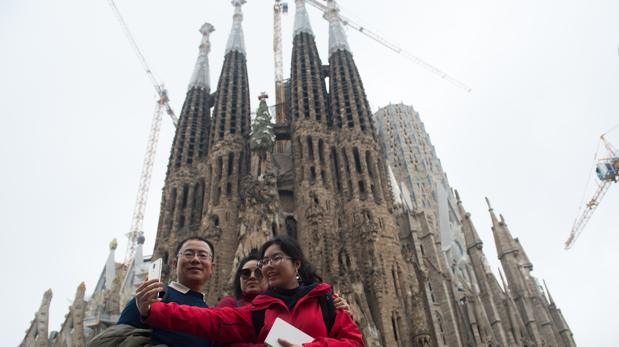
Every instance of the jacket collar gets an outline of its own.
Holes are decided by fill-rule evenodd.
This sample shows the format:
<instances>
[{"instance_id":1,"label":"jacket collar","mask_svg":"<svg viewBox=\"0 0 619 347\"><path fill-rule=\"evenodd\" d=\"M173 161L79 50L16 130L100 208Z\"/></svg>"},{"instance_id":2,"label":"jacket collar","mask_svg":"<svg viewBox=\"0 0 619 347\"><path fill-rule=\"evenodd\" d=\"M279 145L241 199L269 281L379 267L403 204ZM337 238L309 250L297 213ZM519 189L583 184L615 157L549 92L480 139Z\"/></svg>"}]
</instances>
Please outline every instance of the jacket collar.
<instances>
[{"instance_id":1,"label":"jacket collar","mask_svg":"<svg viewBox=\"0 0 619 347\"><path fill-rule=\"evenodd\" d=\"M284 302L280 299L270 296L271 295L259 294L252 302L252 310L263 310L274 304L277 304L287 308ZM320 283L306 294L306 295L299 299L295 307L296 308L303 302L310 298L315 297L326 294L332 292L330 284L325 283Z\"/></svg>"},{"instance_id":2,"label":"jacket collar","mask_svg":"<svg viewBox=\"0 0 619 347\"><path fill-rule=\"evenodd\" d=\"M167 286L183 294L187 294L189 291L193 291L191 289L179 282L173 281ZM207 299L206 298L204 293L197 292L197 293L202 295L203 300Z\"/></svg>"}]
</instances>

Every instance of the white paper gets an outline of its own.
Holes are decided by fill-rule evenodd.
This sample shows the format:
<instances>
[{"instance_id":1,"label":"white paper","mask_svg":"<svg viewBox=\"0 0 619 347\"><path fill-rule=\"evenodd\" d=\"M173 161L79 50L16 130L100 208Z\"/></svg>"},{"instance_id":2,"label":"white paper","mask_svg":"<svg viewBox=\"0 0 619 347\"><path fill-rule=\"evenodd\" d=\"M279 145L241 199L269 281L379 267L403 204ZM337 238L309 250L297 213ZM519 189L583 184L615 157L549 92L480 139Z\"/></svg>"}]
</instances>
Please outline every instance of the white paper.
<instances>
[{"instance_id":1,"label":"white paper","mask_svg":"<svg viewBox=\"0 0 619 347\"><path fill-rule=\"evenodd\" d=\"M300 344L313 341L313 338L289 323L277 317L273 325L266 338L265 341L268 345L275 347L282 347L282 345L278 343L278 339L281 338L286 340L292 343Z\"/></svg>"}]
</instances>

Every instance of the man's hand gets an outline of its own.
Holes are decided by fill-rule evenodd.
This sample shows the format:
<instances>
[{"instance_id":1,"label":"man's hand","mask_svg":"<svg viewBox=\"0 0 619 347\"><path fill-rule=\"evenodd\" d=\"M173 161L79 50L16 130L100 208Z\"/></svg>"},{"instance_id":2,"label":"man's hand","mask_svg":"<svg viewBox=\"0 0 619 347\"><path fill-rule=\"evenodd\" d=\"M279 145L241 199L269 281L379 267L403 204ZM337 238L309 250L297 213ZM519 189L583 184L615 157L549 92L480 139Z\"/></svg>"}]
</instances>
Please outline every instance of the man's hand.
<instances>
[{"instance_id":1,"label":"man's hand","mask_svg":"<svg viewBox=\"0 0 619 347\"><path fill-rule=\"evenodd\" d=\"M280 346L287 347L301 347L303 346L299 344L295 344L288 341L284 339L280 338L278 338L278 343L282 345Z\"/></svg>"},{"instance_id":2,"label":"man's hand","mask_svg":"<svg viewBox=\"0 0 619 347\"><path fill-rule=\"evenodd\" d=\"M136 290L136 304L141 317L144 318L148 317L150 306L152 303L162 300L158 298L158 293L164 290L163 284L157 279L148 280L141 284Z\"/></svg>"}]
</instances>

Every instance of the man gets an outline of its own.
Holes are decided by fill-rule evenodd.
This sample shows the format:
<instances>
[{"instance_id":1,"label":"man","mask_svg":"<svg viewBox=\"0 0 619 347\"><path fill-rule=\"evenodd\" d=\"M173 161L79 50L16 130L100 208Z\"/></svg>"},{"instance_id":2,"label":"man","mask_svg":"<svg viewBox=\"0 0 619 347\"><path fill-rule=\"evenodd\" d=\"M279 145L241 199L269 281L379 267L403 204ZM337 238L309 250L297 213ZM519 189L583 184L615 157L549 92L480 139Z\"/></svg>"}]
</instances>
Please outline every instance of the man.
<instances>
[{"instance_id":1,"label":"man","mask_svg":"<svg viewBox=\"0 0 619 347\"><path fill-rule=\"evenodd\" d=\"M174 261L170 264L176 271L178 282L172 281L165 290L163 294L163 301L193 306L206 307L203 290L213 271L214 248L212 244L202 237L194 236L181 241L177 247ZM151 338L152 344L161 343L170 347L183 346L210 347L210 342L204 339L190 335L153 328ZM142 322L136 303L136 298L132 298L124 308L117 324L124 324L133 326L137 328L150 328ZM148 279L144 284L157 282L157 279Z\"/></svg>"}]
</instances>

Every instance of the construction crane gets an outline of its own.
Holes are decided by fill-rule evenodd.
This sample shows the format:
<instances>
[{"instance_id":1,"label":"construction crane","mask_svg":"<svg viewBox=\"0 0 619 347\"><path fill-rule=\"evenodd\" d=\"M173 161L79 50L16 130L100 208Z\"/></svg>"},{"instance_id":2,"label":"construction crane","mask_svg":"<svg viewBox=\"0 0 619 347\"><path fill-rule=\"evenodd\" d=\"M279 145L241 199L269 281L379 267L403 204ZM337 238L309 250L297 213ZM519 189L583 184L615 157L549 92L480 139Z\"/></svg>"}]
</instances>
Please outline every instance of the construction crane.
<instances>
[{"instance_id":1,"label":"construction crane","mask_svg":"<svg viewBox=\"0 0 619 347\"><path fill-rule=\"evenodd\" d=\"M427 62L421 58L411 53L386 39L377 33L341 14L341 10L339 16L343 23L345 25L352 28L387 48L422 67L441 78L468 93L471 92L472 89L464 83L449 75L440 69ZM328 10L326 5L317 0L306 0L306 3L310 4L324 13Z\"/></svg>"},{"instance_id":2,"label":"construction crane","mask_svg":"<svg viewBox=\"0 0 619 347\"><path fill-rule=\"evenodd\" d=\"M286 117L284 111L284 101L285 91L284 84L283 61L282 36L282 15L288 13L288 4L280 0L276 0L273 8L274 12L274 26L273 47L274 55L275 77L276 110L276 123L283 123Z\"/></svg>"},{"instance_id":3,"label":"construction crane","mask_svg":"<svg viewBox=\"0 0 619 347\"><path fill-rule=\"evenodd\" d=\"M600 144L604 146L607 151L607 156L598 160L598 151L594 158L595 169L596 175L599 181L598 186L593 196L584 206L584 210L576 219L568 238L565 243L565 250L570 249L583 231L586 225L599 205L612 184L619 182L619 156L617 152L606 138L608 132L600 136Z\"/></svg>"},{"instance_id":4,"label":"construction crane","mask_svg":"<svg viewBox=\"0 0 619 347\"><path fill-rule=\"evenodd\" d=\"M174 126L178 124L178 119L174 113L169 103L167 92L162 83L159 83L153 72L149 67L144 56L136 42L121 14L113 0L107 0L123 30L125 35L147 75L159 98L157 102L151 125L146 151L142 167L138 190L134 207L130 229L127 235L128 240L124 263L129 264L133 259L138 238L143 235L143 221L148 198L153 167L158 144L162 118L162 112L165 111L173 121Z\"/></svg>"}]
</instances>

